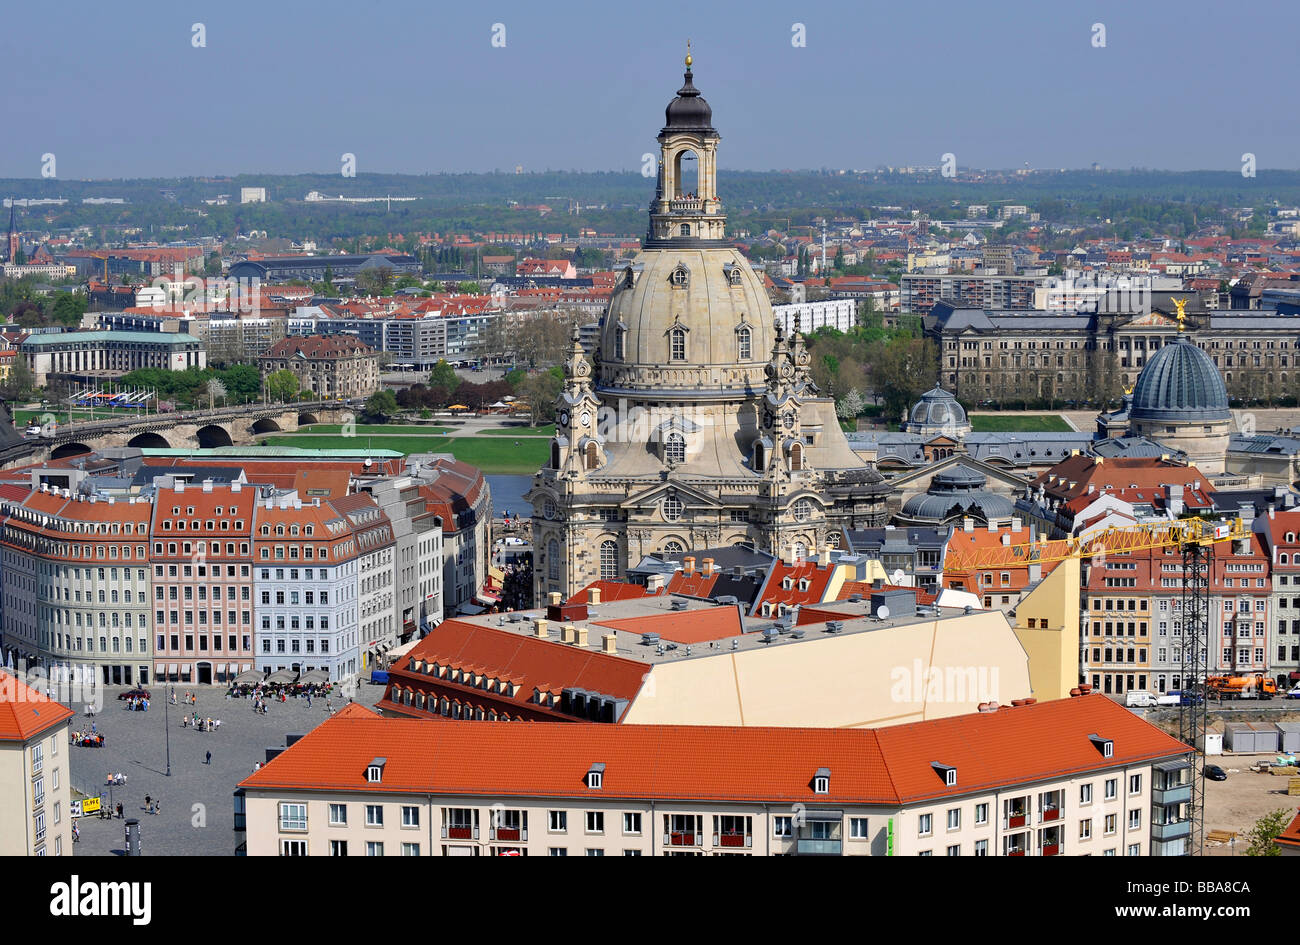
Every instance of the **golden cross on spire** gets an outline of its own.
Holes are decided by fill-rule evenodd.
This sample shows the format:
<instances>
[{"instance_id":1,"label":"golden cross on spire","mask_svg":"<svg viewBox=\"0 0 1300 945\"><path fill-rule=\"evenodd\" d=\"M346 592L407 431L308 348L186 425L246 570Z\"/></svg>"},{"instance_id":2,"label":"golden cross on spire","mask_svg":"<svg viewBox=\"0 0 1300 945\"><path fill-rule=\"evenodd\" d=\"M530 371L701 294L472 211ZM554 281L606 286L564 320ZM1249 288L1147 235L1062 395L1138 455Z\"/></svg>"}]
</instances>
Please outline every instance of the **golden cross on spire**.
<instances>
[{"instance_id":1,"label":"golden cross on spire","mask_svg":"<svg viewBox=\"0 0 1300 945\"><path fill-rule=\"evenodd\" d=\"M688 70L689 70L693 62L693 58L691 54L691 44L688 37L687 44L687 54L685 58L685 64Z\"/></svg>"}]
</instances>

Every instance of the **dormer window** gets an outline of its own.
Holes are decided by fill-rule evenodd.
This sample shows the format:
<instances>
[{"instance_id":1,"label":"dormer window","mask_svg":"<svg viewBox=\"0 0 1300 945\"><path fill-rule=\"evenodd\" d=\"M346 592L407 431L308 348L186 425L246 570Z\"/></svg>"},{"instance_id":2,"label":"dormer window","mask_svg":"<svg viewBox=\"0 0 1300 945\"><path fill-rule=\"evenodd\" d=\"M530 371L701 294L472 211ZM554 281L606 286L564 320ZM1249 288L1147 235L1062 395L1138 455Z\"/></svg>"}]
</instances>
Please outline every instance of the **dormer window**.
<instances>
[{"instance_id":1,"label":"dormer window","mask_svg":"<svg viewBox=\"0 0 1300 945\"><path fill-rule=\"evenodd\" d=\"M738 359L743 361L752 359L752 332L748 326L742 326L737 329Z\"/></svg>"},{"instance_id":2,"label":"dormer window","mask_svg":"<svg viewBox=\"0 0 1300 945\"><path fill-rule=\"evenodd\" d=\"M732 266L726 270L727 279L731 286L740 286L742 283L742 275L739 266Z\"/></svg>"},{"instance_id":3,"label":"dormer window","mask_svg":"<svg viewBox=\"0 0 1300 945\"><path fill-rule=\"evenodd\" d=\"M594 763L586 774L586 785L588 789L595 790L600 790L603 786L603 776L605 769L605 763Z\"/></svg>"},{"instance_id":4,"label":"dormer window","mask_svg":"<svg viewBox=\"0 0 1300 945\"><path fill-rule=\"evenodd\" d=\"M829 794L829 782L831 773L829 768L819 768L816 772L813 779L813 791L817 794Z\"/></svg>"},{"instance_id":5,"label":"dormer window","mask_svg":"<svg viewBox=\"0 0 1300 945\"><path fill-rule=\"evenodd\" d=\"M368 783L382 783L382 778L383 769L386 764L387 759L383 757L378 757L373 760L367 768L366 778Z\"/></svg>"},{"instance_id":6,"label":"dormer window","mask_svg":"<svg viewBox=\"0 0 1300 945\"><path fill-rule=\"evenodd\" d=\"M664 444L664 463L671 465L684 463L686 448L684 436L674 431L666 436Z\"/></svg>"},{"instance_id":7,"label":"dormer window","mask_svg":"<svg viewBox=\"0 0 1300 945\"><path fill-rule=\"evenodd\" d=\"M689 283L689 271L683 264L678 264L671 273L671 282L674 287L686 287ZM688 231L681 235L689 235Z\"/></svg>"},{"instance_id":8,"label":"dormer window","mask_svg":"<svg viewBox=\"0 0 1300 945\"><path fill-rule=\"evenodd\" d=\"M952 787L957 785L957 769L953 766L943 764L939 762L932 762L932 766L939 774L943 778L945 786Z\"/></svg>"},{"instance_id":9,"label":"dormer window","mask_svg":"<svg viewBox=\"0 0 1300 945\"><path fill-rule=\"evenodd\" d=\"M1113 757L1113 740L1107 739L1095 733L1088 736L1089 740L1098 748L1104 758L1109 758Z\"/></svg>"}]
</instances>

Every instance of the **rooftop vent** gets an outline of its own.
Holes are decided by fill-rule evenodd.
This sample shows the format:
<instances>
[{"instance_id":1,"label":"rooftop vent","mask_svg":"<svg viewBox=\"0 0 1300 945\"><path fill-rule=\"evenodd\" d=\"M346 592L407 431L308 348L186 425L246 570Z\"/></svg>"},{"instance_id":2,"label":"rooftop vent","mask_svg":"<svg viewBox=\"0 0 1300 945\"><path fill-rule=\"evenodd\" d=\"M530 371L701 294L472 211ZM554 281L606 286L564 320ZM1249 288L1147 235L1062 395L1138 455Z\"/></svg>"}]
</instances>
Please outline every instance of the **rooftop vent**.
<instances>
[{"instance_id":1,"label":"rooftop vent","mask_svg":"<svg viewBox=\"0 0 1300 945\"><path fill-rule=\"evenodd\" d=\"M837 633L843 631L843 623L840 621L829 621L826 625L826 632L831 633Z\"/></svg>"},{"instance_id":2,"label":"rooftop vent","mask_svg":"<svg viewBox=\"0 0 1300 945\"><path fill-rule=\"evenodd\" d=\"M657 645L660 643L660 634L656 633L643 633L641 636L641 643L646 646Z\"/></svg>"}]
</instances>

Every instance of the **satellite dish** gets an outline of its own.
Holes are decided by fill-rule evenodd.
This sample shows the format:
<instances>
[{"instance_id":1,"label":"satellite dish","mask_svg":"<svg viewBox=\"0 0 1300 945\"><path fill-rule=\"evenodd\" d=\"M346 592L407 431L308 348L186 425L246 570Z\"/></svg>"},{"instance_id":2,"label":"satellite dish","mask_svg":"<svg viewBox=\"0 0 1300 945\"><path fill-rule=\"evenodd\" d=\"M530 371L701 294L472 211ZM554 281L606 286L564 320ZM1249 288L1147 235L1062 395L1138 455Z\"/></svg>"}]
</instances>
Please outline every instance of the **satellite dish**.
<instances>
[{"instance_id":1,"label":"satellite dish","mask_svg":"<svg viewBox=\"0 0 1300 945\"><path fill-rule=\"evenodd\" d=\"M881 619L885 619L889 617L890 613L889 609L887 605L881 604L876 611L876 616Z\"/></svg>"},{"instance_id":2,"label":"satellite dish","mask_svg":"<svg viewBox=\"0 0 1300 945\"><path fill-rule=\"evenodd\" d=\"M905 573L900 567L891 574L891 582L895 584L901 584L905 577Z\"/></svg>"}]
</instances>

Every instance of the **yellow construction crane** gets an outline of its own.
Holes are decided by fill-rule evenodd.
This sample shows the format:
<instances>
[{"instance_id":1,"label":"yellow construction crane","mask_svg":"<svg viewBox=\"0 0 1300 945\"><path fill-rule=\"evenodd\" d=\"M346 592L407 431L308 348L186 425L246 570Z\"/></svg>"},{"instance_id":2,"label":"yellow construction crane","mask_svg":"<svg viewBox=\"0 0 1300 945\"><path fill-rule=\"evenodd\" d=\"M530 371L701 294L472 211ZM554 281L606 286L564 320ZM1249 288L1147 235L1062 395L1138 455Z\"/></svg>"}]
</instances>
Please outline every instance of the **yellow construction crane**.
<instances>
[{"instance_id":1,"label":"yellow construction crane","mask_svg":"<svg viewBox=\"0 0 1300 945\"><path fill-rule=\"evenodd\" d=\"M1123 553L1154 548L1183 547L1189 544L1210 545L1230 540L1247 538L1250 534L1248 522L1240 518L1218 523L1193 518L1109 528L1102 532L1088 537L1050 540L1044 536L1037 541L951 550L944 563L945 572L964 571L1061 561L1071 558L1089 558L1111 553Z\"/></svg>"}]
</instances>

